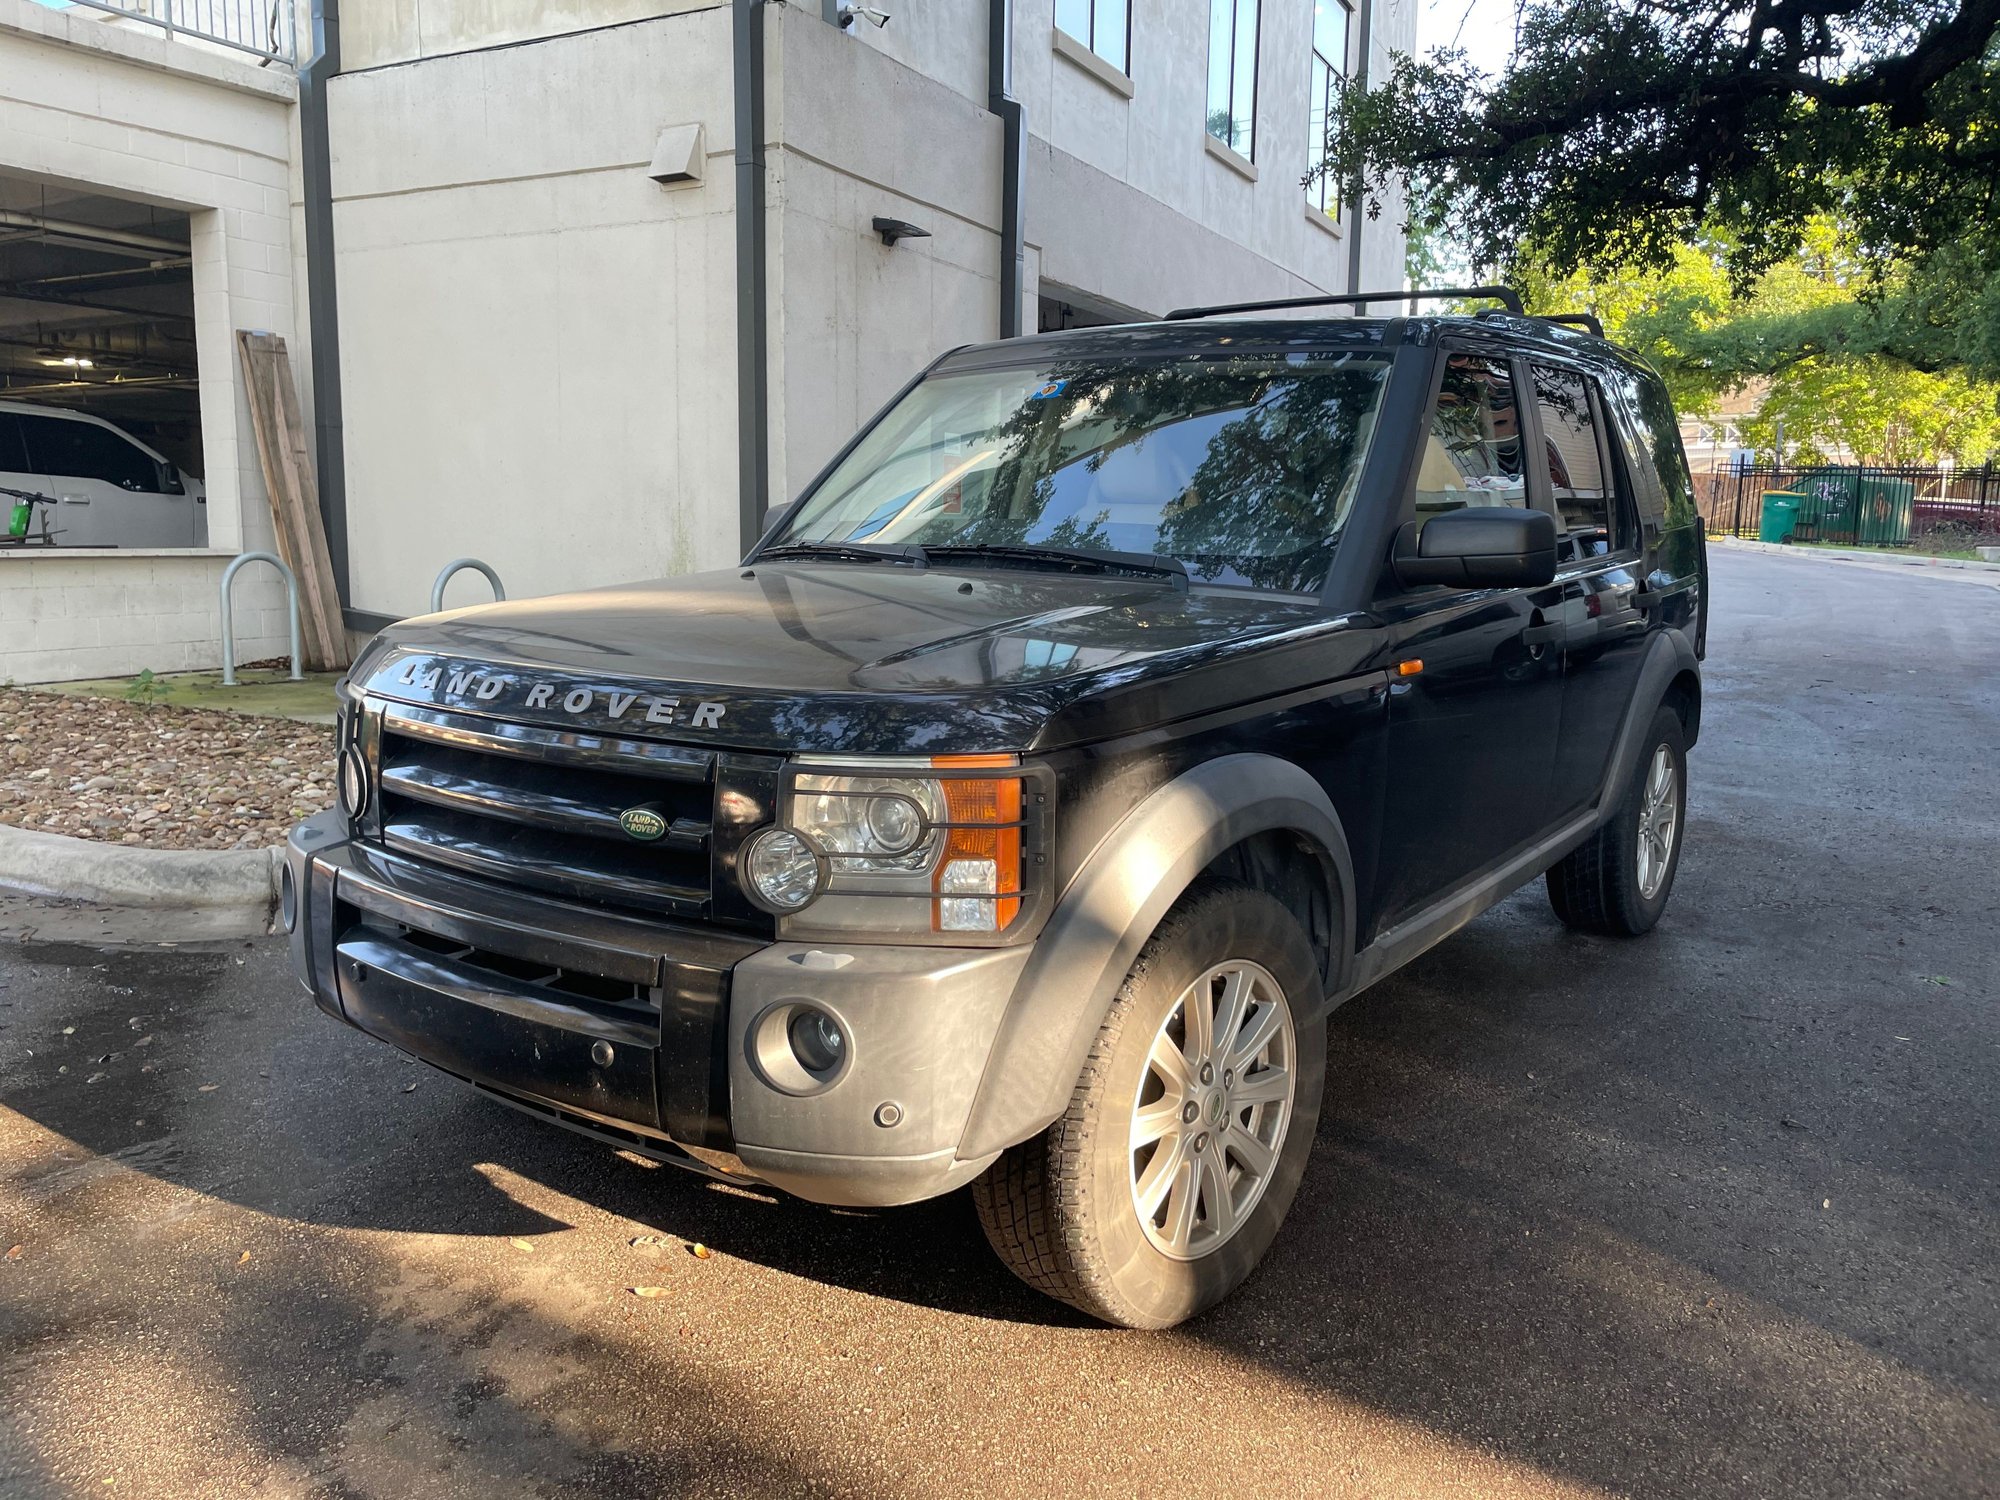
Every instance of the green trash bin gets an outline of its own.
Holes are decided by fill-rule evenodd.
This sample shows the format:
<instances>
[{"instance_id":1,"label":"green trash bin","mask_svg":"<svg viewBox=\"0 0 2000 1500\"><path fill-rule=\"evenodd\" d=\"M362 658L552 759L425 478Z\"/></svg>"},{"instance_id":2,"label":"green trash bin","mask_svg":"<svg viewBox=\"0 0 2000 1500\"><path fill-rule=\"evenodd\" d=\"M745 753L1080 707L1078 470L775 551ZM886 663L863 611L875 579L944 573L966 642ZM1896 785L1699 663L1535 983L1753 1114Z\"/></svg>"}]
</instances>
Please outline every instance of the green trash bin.
<instances>
[{"instance_id":1,"label":"green trash bin","mask_svg":"<svg viewBox=\"0 0 2000 1500\"><path fill-rule=\"evenodd\" d=\"M1911 480L1882 476L1866 476L1861 483L1856 514L1855 540L1863 545L1900 546L1909 544L1913 517L1915 484Z\"/></svg>"},{"instance_id":2,"label":"green trash bin","mask_svg":"<svg viewBox=\"0 0 2000 1500\"><path fill-rule=\"evenodd\" d=\"M1788 490L1763 493L1758 540L1762 542L1783 543L1792 539L1804 497Z\"/></svg>"}]
</instances>

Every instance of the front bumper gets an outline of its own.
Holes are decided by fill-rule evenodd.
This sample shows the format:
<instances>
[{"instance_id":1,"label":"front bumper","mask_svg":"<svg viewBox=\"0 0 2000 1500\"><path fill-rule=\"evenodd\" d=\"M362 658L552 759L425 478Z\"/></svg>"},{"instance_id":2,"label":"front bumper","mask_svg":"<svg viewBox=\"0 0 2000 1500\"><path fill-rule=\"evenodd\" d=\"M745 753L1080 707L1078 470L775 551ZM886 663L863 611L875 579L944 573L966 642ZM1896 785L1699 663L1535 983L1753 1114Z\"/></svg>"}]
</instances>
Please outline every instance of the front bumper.
<instances>
[{"instance_id":1,"label":"front bumper","mask_svg":"<svg viewBox=\"0 0 2000 1500\"><path fill-rule=\"evenodd\" d=\"M948 949L851 944L833 951L758 940L683 923L653 922L492 886L348 841L340 815L329 812L294 828L287 850L292 962L322 1010L421 1059L545 1117L673 1160L755 1177L806 1199L877 1207L935 1196L976 1177L993 1155L961 1160L956 1151L1028 948ZM804 1001L835 1014L849 1040L846 1064L831 1084L806 1094L786 1091L759 1059L760 1022Z\"/></svg>"}]
</instances>

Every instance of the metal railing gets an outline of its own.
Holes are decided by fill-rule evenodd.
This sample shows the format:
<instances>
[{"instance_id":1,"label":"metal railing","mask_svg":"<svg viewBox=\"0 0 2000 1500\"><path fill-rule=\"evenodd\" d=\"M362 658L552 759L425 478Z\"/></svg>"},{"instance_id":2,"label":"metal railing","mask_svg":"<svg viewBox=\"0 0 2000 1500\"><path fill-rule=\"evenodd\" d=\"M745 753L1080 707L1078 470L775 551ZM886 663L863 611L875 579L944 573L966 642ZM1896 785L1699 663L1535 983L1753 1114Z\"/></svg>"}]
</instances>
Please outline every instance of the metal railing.
<instances>
[{"instance_id":1,"label":"metal railing","mask_svg":"<svg viewBox=\"0 0 2000 1500\"><path fill-rule=\"evenodd\" d=\"M1981 533L2000 532L2000 468L1993 465L1947 469L1925 466L1786 465L1766 465L1694 475L1697 507L1711 534L1755 538L1760 530L1763 494L1776 491L1806 492L1821 500L1808 519L1810 539L1874 545L1907 545L1911 532L1946 527ZM1870 517L1861 502L1867 498L1876 512L1884 509L1877 497L1889 497L1900 488L1902 497L1891 513ZM1856 503L1846 506L1824 503L1828 489L1851 492Z\"/></svg>"},{"instance_id":2,"label":"metal railing","mask_svg":"<svg viewBox=\"0 0 2000 1500\"><path fill-rule=\"evenodd\" d=\"M95 11L106 17L127 20L148 29L156 28L169 38L204 43L261 60L296 66L299 56L295 0L62 0L52 8Z\"/></svg>"},{"instance_id":3,"label":"metal railing","mask_svg":"<svg viewBox=\"0 0 2000 1500\"><path fill-rule=\"evenodd\" d=\"M223 686L237 686L235 643L231 586L236 575L244 565L255 562L268 563L279 571L286 584L290 631L290 680L301 680L301 629L297 583L294 571L281 559L271 552L253 551L238 555L227 565L220 579L219 590L222 628L223 670Z\"/></svg>"},{"instance_id":4,"label":"metal railing","mask_svg":"<svg viewBox=\"0 0 2000 1500\"><path fill-rule=\"evenodd\" d=\"M454 575L462 571L478 571L488 580L496 601L505 601L507 596L497 572L482 560L467 556L451 561L437 574L432 587L429 608L433 614L442 611L445 586Z\"/></svg>"}]
</instances>

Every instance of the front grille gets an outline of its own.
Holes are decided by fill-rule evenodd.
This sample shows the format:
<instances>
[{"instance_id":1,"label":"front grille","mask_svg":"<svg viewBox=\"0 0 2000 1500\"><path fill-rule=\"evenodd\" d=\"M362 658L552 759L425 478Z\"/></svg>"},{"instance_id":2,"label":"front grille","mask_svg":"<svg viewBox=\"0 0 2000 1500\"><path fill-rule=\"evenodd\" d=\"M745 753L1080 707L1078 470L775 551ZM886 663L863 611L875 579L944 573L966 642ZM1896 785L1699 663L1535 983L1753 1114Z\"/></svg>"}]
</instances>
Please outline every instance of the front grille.
<instances>
[{"instance_id":1,"label":"front grille","mask_svg":"<svg viewBox=\"0 0 2000 1500\"><path fill-rule=\"evenodd\" d=\"M470 973L501 978L545 992L551 1000L617 1019L657 1022L658 1008L655 991L644 984L523 958L465 943L402 923L386 924L386 934L410 949L433 955Z\"/></svg>"},{"instance_id":2,"label":"front grille","mask_svg":"<svg viewBox=\"0 0 2000 1500\"><path fill-rule=\"evenodd\" d=\"M630 909L688 917L704 916L710 904L714 763L709 751L502 722L438 710L391 705L381 713L375 759L379 800L370 829L384 846L412 857L497 881ZM657 814L666 831L654 841L635 840L621 826L620 813L642 807Z\"/></svg>"}]
</instances>

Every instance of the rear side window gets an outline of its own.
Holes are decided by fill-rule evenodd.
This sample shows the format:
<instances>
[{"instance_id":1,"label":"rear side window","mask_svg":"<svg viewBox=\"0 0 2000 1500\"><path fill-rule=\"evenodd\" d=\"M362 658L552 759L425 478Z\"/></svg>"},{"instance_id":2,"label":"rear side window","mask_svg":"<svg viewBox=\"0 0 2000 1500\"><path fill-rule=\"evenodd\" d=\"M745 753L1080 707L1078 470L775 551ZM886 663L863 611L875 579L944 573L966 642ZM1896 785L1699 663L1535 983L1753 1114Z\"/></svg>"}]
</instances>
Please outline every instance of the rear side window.
<instances>
[{"instance_id":1,"label":"rear side window","mask_svg":"<svg viewBox=\"0 0 2000 1500\"><path fill-rule=\"evenodd\" d=\"M1664 387L1655 379L1635 380L1638 413L1643 429L1643 436L1666 501L1666 525L1670 527L1692 524L1697 518L1692 481L1680 437L1677 419Z\"/></svg>"},{"instance_id":2,"label":"rear side window","mask_svg":"<svg viewBox=\"0 0 2000 1500\"><path fill-rule=\"evenodd\" d=\"M1572 558L1603 555L1635 544L1617 490L1601 405L1590 382L1576 372L1535 365L1533 375L1553 504L1565 538L1565 554Z\"/></svg>"},{"instance_id":3,"label":"rear side window","mask_svg":"<svg viewBox=\"0 0 2000 1500\"><path fill-rule=\"evenodd\" d=\"M1421 527L1432 515L1473 506L1527 508L1517 393L1509 362L1477 355L1450 353L1433 408L1417 475L1415 501L1417 522Z\"/></svg>"},{"instance_id":4,"label":"rear side window","mask_svg":"<svg viewBox=\"0 0 2000 1500\"><path fill-rule=\"evenodd\" d=\"M32 470L27 458L20 417L13 413L0 411L0 473L22 474Z\"/></svg>"},{"instance_id":5,"label":"rear side window","mask_svg":"<svg viewBox=\"0 0 2000 1500\"><path fill-rule=\"evenodd\" d=\"M147 454L114 432L94 423L52 417L22 416L31 468L45 475L100 480L134 492L159 492L160 478L157 465Z\"/></svg>"}]
</instances>

